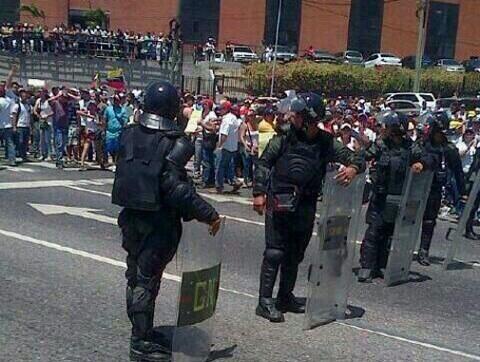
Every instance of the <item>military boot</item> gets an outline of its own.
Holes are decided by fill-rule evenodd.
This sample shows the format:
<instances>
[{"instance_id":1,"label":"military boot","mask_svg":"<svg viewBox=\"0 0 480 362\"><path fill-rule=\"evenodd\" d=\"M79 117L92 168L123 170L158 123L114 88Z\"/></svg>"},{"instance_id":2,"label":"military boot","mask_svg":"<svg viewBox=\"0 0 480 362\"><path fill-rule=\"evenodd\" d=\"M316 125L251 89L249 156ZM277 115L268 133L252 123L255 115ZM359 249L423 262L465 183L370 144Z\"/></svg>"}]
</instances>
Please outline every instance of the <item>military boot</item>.
<instances>
[{"instance_id":1,"label":"military boot","mask_svg":"<svg viewBox=\"0 0 480 362\"><path fill-rule=\"evenodd\" d=\"M473 231L473 222L471 221L469 221L466 226L466 230L465 235L466 238L472 240L480 240L480 235Z\"/></svg>"},{"instance_id":2,"label":"military boot","mask_svg":"<svg viewBox=\"0 0 480 362\"><path fill-rule=\"evenodd\" d=\"M429 254L428 250L424 249L419 249L417 259L418 263L423 266L429 266L430 264L429 258Z\"/></svg>"},{"instance_id":3,"label":"military boot","mask_svg":"<svg viewBox=\"0 0 480 362\"><path fill-rule=\"evenodd\" d=\"M358 282L365 283L372 283L373 276L372 274L372 270L370 269L365 268L361 268L358 273Z\"/></svg>"},{"instance_id":4,"label":"military boot","mask_svg":"<svg viewBox=\"0 0 480 362\"><path fill-rule=\"evenodd\" d=\"M259 297L259 303L256 309L256 315L264 318L274 323L280 323L285 321L283 313L276 308L276 304L274 298L267 298Z\"/></svg>"},{"instance_id":5,"label":"military boot","mask_svg":"<svg viewBox=\"0 0 480 362\"><path fill-rule=\"evenodd\" d=\"M277 309L282 312L284 313L288 312L300 314L305 313L305 302L295 297L293 293L289 293L288 295L278 296L276 304Z\"/></svg>"},{"instance_id":6,"label":"military boot","mask_svg":"<svg viewBox=\"0 0 480 362\"><path fill-rule=\"evenodd\" d=\"M164 346L159 344L155 342L144 340L137 337L132 336L130 344L130 361L149 361L154 362L161 361L159 362L171 361L172 357L171 350L168 346Z\"/></svg>"}]
</instances>

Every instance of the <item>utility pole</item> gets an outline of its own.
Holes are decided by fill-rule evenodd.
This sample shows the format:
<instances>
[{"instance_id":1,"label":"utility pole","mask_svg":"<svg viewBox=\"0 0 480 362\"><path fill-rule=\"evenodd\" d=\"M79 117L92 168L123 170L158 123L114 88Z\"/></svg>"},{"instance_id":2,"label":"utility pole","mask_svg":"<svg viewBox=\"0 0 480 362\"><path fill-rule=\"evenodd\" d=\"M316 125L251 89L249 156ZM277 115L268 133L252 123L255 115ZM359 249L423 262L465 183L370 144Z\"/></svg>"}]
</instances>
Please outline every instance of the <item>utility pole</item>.
<instances>
[{"instance_id":1,"label":"utility pole","mask_svg":"<svg viewBox=\"0 0 480 362\"><path fill-rule=\"evenodd\" d=\"M273 97L274 91L275 79L275 75L277 60L278 45L279 37L280 25L282 13L282 0L279 0L278 9L277 19L276 32L275 39L274 52L274 56L272 70L272 76L270 93L270 97Z\"/></svg>"},{"instance_id":2,"label":"utility pole","mask_svg":"<svg viewBox=\"0 0 480 362\"><path fill-rule=\"evenodd\" d=\"M430 0L417 0L417 8L416 12L418 20L418 37L416 54L415 75L414 83L413 88L413 92L419 93L420 89L420 77L425 47L425 42L426 34L428 19L428 13Z\"/></svg>"}]
</instances>

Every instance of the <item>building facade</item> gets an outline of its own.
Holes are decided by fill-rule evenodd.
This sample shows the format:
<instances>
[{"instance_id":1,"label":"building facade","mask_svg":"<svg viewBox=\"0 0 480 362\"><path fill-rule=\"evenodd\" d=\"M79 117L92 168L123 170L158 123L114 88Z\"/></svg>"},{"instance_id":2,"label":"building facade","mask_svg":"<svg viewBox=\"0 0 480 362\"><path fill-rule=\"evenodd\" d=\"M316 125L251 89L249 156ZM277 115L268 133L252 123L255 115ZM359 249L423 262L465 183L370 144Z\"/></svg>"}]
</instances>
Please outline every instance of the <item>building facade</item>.
<instances>
[{"instance_id":1,"label":"building facade","mask_svg":"<svg viewBox=\"0 0 480 362\"><path fill-rule=\"evenodd\" d=\"M181 21L184 40L191 43L204 41L210 36L217 38L221 46L228 42L247 44L258 50L262 45L274 43L279 0L61 0L21 0L23 4L34 4L45 12L46 20L33 19L22 13L21 20L27 22L42 22L51 27L57 24L72 24L80 20L86 10L100 8L108 13L108 28L148 32L168 32L170 20L178 15ZM418 26L416 13L418 0L283 0L279 37L279 44L293 46L301 53L310 46L332 52L339 52L347 49L358 50L366 54L380 51L393 53L401 57L415 54ZM426 54L433 58L442 57L453 57L460 60L480 55L480 27L477 22L480 17L480 0L431 0L428 15ZM20 1L5 0L10 5Z\"/></svg>"}]
</instances>

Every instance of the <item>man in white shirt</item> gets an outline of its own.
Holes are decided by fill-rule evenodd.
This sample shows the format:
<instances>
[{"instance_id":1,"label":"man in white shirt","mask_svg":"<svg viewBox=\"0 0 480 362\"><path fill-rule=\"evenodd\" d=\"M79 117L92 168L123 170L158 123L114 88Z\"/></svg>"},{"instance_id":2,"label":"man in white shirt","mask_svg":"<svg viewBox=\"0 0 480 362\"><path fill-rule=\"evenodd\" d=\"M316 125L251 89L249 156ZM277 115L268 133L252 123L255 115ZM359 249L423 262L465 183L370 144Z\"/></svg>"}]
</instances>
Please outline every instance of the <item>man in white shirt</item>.
<instances>
[{"instance_id":1,"label":"man in white shirt","mask_svg":"<svg viewBox=\"0 0 480 362\"><path fill-rule=\"evenodd\" d=\"M462 167L465 174L468 172L473 161L474 156L476 151L476 143L474 131L471 129L467 129L464 133L462 138L455 144L459 152L462 163Z\"/></svg>"},{"instance_id":2,"label":"man in white shirt","mask_svg":"<svg viewBox=\"0 0 480 362\"><path fill-rule=\"evenodd\" d=\"M228 101L222 101L217 112L222 118L219 131L219 141L216 152L217 158L216 179L215 181L217 193L223 193L224 182L229 170L232 161L238 151L238 131L240 123L236 116L231 112L232 104ZM241 184L237 183L233 187L233 192L236 192L241 186Z\"/></svg>"},{"instance_id":3,"label":"man in white shirt","mask_svg":"<svg viewBox=\"0 0 480 362\"><path fill-rule=\"evenodd\" d=\"M18 149L19 155L24 162L28 161L27 156L28 145L30 136L30 130L32 118L32 110L30 104L28 103L29 99L29 96L26 90L22 89L19 91L20 101L14 104L12 108L13 129L17 132L18 138Z\"/></svg>"},{"instance_id":4,"label":"man in white shirt","mask_svg":"<svg viewBox=\"0 0 480 362\"><path fill-rule=\"evenodd\" d=\"M4 86L0 86L0 139L3 139L5 143L5 157L8 161L9 166L16 166L16 151L11 113L13 102L11 99L6 96L6 91Z\"/></svg>"}]
</instances>

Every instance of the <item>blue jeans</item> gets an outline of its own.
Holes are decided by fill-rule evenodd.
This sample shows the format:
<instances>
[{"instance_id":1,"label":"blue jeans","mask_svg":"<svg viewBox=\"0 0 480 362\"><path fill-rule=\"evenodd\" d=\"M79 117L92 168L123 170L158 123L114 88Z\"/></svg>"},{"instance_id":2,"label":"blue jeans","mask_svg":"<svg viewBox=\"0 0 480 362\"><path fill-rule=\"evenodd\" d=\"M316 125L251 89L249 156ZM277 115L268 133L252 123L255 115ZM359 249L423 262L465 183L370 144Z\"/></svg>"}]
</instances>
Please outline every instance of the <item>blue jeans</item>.
<instances>
[{"instance_id":1,"label":"blue jeans","mask_svg":"<svg viewBox=\"0 0 480 362\"><path fill-rule=\"evenodd\" d=\"M10 164L12 164L16 162L16 148L14 140L14 134L12 128L7 128L3 129L0 129L0 139L3 139L5 143L5 156L8 160Z\"/></svg>"},{"instance_id":2,"label":"blue jeans","mask_svg":"<svg viewBox=\"0 0 480 362\"><path fill-rule=\"evenodd\" d=\"M52 128L53 127L49 126L48 127L44 126L46 128L41 128L40 131L40 149L42 157L46 158L53 153L52 150Z\"/></svg>"},{"instance_id":3,"label":"blue jeans","mask_svg":"<svg viewBox=\"0 0 480 362\"><path fill-rule=\"evenodd\" d=\"M232 161L235 156L237 152L231 152L224 149L216 150L217 161L216 176L215 184L217 189L223 189L225 178L229 176L230 170L229 170L232 164Z\"/></svg>"},{"instance_id":4,"label":"blue jeans","mask_svg":"<svg viewBox=\"0 0 480 362\"><path fill-rule=\"evenodd\" d=\"M68 127L67 129L59 128L54 127L55 151L56 149L56 161L57 165L62 163L68 136Z\"/></svg>"},{"instance_id":5,"label":"blue jeans","mask_svg":"<svg viewBox=\"0 0 480 362\"><path fill-rule=\"evenodd\" d=\"M17 128L18 140L18 149L19 157L23 159L27 159L27 153L30 135L30 128L28 127L19 127Z\"/></svg>"},{"instance_id":6,"label":"blue jeans","mask_svg":"<svg viewBox=\"0 0 480 362\"><path fill-rule=\"evenodd\" d=\"M31 130L32 134L32 143L31 152L36 158L40 152L40 140L41 142L40 133L40 123L41 122L37 121L32 124Z\"/></svg>"},{"instance_id":7,"label":"blue jeans","mask_svg":"<svg viewBox=\"0 0 480 362\"><path fill-rule=\"evenodd\" d=\"M202 163L203 171L202 180L204 184L209 185L213 185L215 182L215 150L203 147L202 148Z\"/></svg>"},{"instance_id":8,"label":"blue jeans","mask_svg":"<svg viewBox=\"0 0 480 362\"><path fill-rule=\"evenodd\" d=\"M202 144L203 142L201 138L196 137L195 140L194 145L195 149L194 160L194 172L197 173L201 173L202 157L203 152L202 151Z\"/></svg>"}]
</instances>

